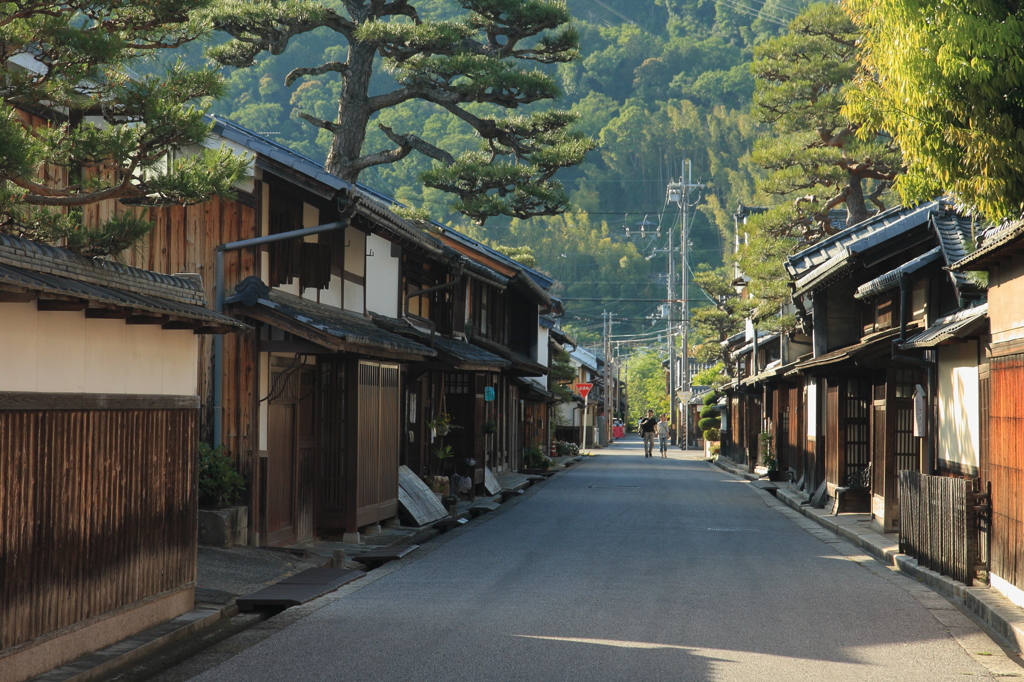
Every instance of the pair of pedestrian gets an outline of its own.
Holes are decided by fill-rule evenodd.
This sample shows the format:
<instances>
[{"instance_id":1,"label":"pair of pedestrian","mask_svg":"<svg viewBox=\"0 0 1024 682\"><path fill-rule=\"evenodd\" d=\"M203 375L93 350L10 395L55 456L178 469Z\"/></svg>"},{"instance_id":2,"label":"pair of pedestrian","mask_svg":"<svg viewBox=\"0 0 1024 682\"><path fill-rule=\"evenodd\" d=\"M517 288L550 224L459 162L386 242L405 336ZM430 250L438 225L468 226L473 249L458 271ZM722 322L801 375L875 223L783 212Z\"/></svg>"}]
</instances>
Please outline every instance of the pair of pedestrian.
<instances>
[{"instance_id":1,"label":"pair of pedestrian","mask_svg":"<svg viewBox=\"0 0 1024 682\"><path fill-rule=\"evenodd\" d=\"M669 435L669 426L666 415L662 414L659 419L655 419L654 415L654 411L649 409L639 423L639 429L644 441L645 458L653 458L654 439L657 435L659 442L661 458L667 458L668 443Z\"/></svg>"}]
</instances>

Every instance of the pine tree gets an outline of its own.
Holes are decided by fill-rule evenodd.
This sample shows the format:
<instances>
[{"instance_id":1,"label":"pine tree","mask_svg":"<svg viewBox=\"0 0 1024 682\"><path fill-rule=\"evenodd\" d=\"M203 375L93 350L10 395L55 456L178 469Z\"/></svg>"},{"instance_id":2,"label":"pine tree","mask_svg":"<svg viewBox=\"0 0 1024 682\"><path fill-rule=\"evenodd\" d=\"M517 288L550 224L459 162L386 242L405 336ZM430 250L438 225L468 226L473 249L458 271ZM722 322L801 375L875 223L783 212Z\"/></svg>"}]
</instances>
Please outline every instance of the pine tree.
<instances>
[{"instance_id":1,"label":"pine tree","mask_svg":"<svg viewBox=\"0 0 1024 682\"><path fill-rule=\"evenodd\" d=\"M863 128L843 116L844 89L856 75L860 31L837 4L830 2L812 5L790 23L788 33L756 47L753 67L757 85L752 109L762 122L772 125L772 134L759 139L753 158L770 173L760 187L766 194L796 198L791 202L758 219L764 230L775 236L796 238L806 245L836 231L829 220L829 210L845 204L850 225L868 218L868 200L883 210L881 193L890 186L900 169L900 154L891 139Z\"/></svg>"},{"instance_id":2,"label":"pine tree","mask_svg":"<svg viewBox=\"0 0 1024 682\"><path fill-rule=\"evenodd\" d=\"M563 2L552 0L457 0L462 10L457 18L441 21L420 16L414 0L345 0L342 14L315 0L226 0L211 14L214 26L235 38L210 52L222 64L235 67L251 67L261 53L280 54L298 37L318 29L331 30L346 47L345 59L295 67L285 79L287 86L302 78L335 73L342 81L336 115L331 121L300 110L296 115L332 136L325 170L352 183L368 168L399 161L415 151L436 161L422 179L425 185L455 195L454 208L482 224L489 216L506 215L522 218L562 213L568 206L561 184L552 177L561 168L579 164L594 142L569 130L576 116L566 111L548 110L516 115L511 111L560 96L555 79L540 66L570 62L578 57L578 36ZM480 149L457 156L422 137L383 125L378 126L393 146L387 149L363 150L368 128L377 113L414 100L426 101L472 128L481 140ZM393 80L389 90L381 78L375 78L375 61L380 61Z\"/></svg>"},{"instance_id":3,"label":"pine tree","mask_svg":"<svg viewBox=\"0 0 1024 682\"><path fill-rule=\"evenodd\" d=\"M142 75L132 68L153 54L197 39L206 29L189 16L210 0L157 0L140 4L106 0L14 0L0 5L0 231L48 242L58 240L87 255L111 255L125 250L152 227L142 211L122 211L104 224L84 224L83 207L106 201L145 205L201 202L213 194L229 195L233 184L243 176L248 162L225 151L177 152L202 145L210 133L196 100L218 95L223 87L216 72L172 66L164 76Z\"/></svg>"}]
</instances>

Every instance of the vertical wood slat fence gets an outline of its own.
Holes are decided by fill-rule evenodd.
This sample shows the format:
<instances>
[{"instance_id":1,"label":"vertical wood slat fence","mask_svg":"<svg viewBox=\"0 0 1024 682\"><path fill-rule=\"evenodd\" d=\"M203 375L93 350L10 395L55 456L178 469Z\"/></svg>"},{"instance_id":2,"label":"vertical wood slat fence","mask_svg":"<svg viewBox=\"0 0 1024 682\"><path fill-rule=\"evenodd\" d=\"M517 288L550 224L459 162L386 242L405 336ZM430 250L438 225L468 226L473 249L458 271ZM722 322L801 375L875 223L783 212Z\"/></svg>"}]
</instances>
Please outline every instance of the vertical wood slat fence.
<instances>
[{"instance_id":1,"label":"vertical wood slat fence","mask_svg":"<svg viewBox=\"0 0 1024 682\"><path fill-rule=\"evenodd\" d=\"M914 471L899 471L900 529L900 551L916 559L922 566L951 577L967 585L972 585L976 569L980 567L982 556L977 501L987 495L978 491L979 480L933 476Z\"/></svg>"},{"instance_id":2,"label":"vertical wood slat fence","mask_svg":"<svg viewBox=\"0 0 1024 682\"><path fill-rule=\"evenodd\" d=\"M189 586L196 578L196 479L197 409L60 410L0 410L0 652L54 631L172 589Z\"/></svg>"}]
</instances>

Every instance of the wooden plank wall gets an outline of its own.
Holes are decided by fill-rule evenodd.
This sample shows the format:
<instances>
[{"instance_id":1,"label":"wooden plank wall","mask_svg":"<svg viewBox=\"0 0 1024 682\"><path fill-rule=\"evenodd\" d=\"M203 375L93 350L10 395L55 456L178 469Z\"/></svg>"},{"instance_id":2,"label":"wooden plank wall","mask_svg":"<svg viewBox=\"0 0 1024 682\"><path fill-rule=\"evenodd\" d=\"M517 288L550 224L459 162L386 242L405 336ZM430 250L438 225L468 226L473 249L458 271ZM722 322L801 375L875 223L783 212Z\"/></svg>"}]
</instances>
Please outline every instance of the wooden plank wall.
<instances>
[{"instance_id":1,"label":"wooden plank wall","mask_svg":"<svg viewBox=\"0 0 1024 682\"><path fill-rule=\"evenodd\" d=\"M977 530L972 509L978 480L925 475L915 471L903 470L898 472L900 511L899 535L900 539L900 551L914 557L922 565L968 585L973 583L975 567L979 562L977 554Z\"/></svg>"},{"instance_id":2,"label":"wooden plank wall","mask_svg":"<svg viewBox=\"0 0 1024 682\"><path fill-rule=\"evenodd\" d=\"M151 410L50 410L0 411L0 651L45 634L196 580L196 482L197 414L195 409L155 409Z\"/></svg>"},{"instance_id":3,"label":"wooden plank wall","mask_svg":"<svg viewBox=\"0 0 1024 682\"><path fill-rule=\"evenodd\" d=\"M992 358L990 365L989 394L988 463L981 468L988 476L992 491L991 552L991 572L1020 588L1024 588L1024 506L1021 502L1024 497L1024 405L1020 402L1024 392L1024 353Z\"/></svg>"},{"instance_id":4,"label":"wooden plank wall","mask_svg":"<svg viewBox=\"0 0 1024 682\"><path fill-rule=\"evenodd\" d=\"M238 202L215 198L200 205L150 208L154 228L138 247L123 254L125 264L166 274L195 273L202 277L208 307L213 309L216 299L216 247L221 244L259 236L258 210ZM223 442L231 456L235 458L251 492L258 489L258 429L257 420L258 364L258 340L254 333L224 335L223 412ZM212 376L214 336L204 334L200 339L198 394L202 403L199 428L201 441L213 442L213 380ZM225 253L225 294L230 296L236 284L246 277L259 274L259 255L256 247ZM259 518L259 499L253 499L251 513L253 519Z\"/></svg>"}]
</instances>

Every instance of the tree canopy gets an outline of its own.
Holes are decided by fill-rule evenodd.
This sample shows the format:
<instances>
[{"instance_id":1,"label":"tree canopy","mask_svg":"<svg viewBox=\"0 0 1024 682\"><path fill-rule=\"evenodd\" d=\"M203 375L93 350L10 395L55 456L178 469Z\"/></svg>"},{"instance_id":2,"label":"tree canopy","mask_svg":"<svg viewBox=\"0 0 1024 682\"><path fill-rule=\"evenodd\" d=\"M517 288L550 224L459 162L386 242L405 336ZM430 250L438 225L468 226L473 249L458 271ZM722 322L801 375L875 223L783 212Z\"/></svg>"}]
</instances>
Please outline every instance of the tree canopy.
<instances>
[{"instance_id":1,"label":"tree canopy","mask_svg":"<svg viewBox=\"0 0 1024 682\"><path fill-rule=\"evenodd\" d=\"M863 123L862 135L875 128L887 131L903 150L906 174L897 180L895 188L907 204L950 193L970 210L992 219L1017 218L1024 212L1024 92L1024 13L1017 3L980 0L851 0L845 5L863 32L862 72L849 96L845 114Z\"/></svg>"},{"instance_id":2,"label":"tree canopy","mask_svg":"<svg viewBox=\"0 0 1024 682\"><path fill-rule=\"evenodd\" d=\"M774 134L759 138L753 158L770 173L760 186L766 194L792 198L792 203L779 207L760 221L764 229L779 237L794 237L806 245L836 231L831 222L829 210L845 205L850 225L868 218L867 200L883 209L881 195L898 173L901 156L889 138L872 133L871 128L865 130L842 114L844 90L856 73L860 30L836 3L826 2L810 6L790 23L788 32L755 48L753 67L756 83L752 111L760 120L771 125Z\"/></svg>"},{"instance_id":3,"label":"tree canopy","mask_svg":"<svg viewBox=\"0 0 1024 682\"><path fill-rule=\"evenodd\" d=\"M188 17L210 0L160 0L139 5L107 0L16 0L0 5L0 231L43 241L63 240L68 247L89 255L111 255L126 249L152 227L148 220L133 210L117 210L104 224L85 224L82 207L106 201L142 205L201 202L215 193L226 195L245 172L247 161L221 149L176 155L179 150L202 146L210 132L195 101L222 93L222 79L211 70L191 70L177 63L164 76L141 75L132 68L152 53L179 47L201 36L206 28Z\"/></svg>"},{"instance_id":4,"label":"tree canopy","mask_svg":"<svg viewBox=\"0 0 1024 682\"><path fill-rule=\"evenodd\" d=\"M282 54L297 37L322 28L333 33L345 52L290 69L284 85L332 74L340 80L331 116L299 108L297 116L331 135L325 167L328 172L353 183L366 169L399 161L415 151L436 162L421 176L425 185L457 197L454 208L481 224L495 215L518 216L555 215L567 209L568 198L554 175L561 168L579 164L594 142L569 128L577 117L569 111L535 108L524 113L511 113L532 104L552 100L561 95L555 77L539 66L570 62L578 57L578 34L563 3L552 0L458 0L462 11L450 18L431 18L415 0L345 0L342 11L313 0L227 0L210 13L215 26L235 39L209 51L222 64L235 67L251 67L260 53ZM443 136L420 134L379 119L376 125L388 144L366 150L367 131L375 115L413 100L425 103L468 126L479 139L478 148L455 154L443 147ZM389 79L374 70L379 58Z\"/></svg>"}]
</instances>

